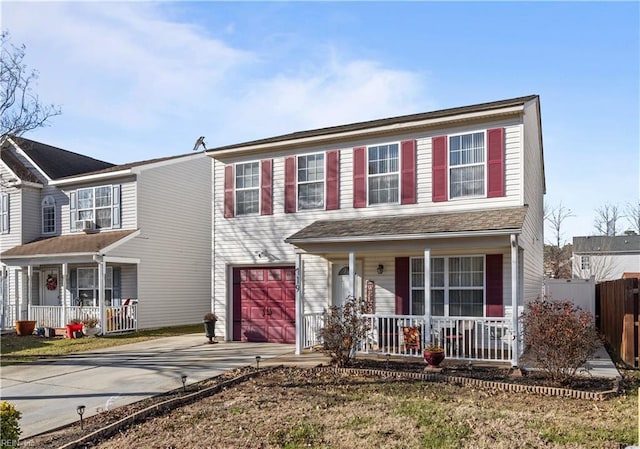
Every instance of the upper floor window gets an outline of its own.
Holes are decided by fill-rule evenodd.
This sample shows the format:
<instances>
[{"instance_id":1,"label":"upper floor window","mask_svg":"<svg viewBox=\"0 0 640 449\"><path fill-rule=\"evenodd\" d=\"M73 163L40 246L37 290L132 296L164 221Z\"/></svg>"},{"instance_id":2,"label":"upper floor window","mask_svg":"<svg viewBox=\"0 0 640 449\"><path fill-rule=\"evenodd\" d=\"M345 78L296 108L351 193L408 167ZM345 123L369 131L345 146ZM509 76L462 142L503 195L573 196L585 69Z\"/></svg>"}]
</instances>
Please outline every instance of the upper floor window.
<instances>
[{"instance_id":1,"label":"upper floor window","mask_svg":"<svg viewBox=\"0 0 640 449\"><path fill-rule=\"evenodd\" d=\"M42 234L48 234L55 233L56 213L55 201L52 196L48 195L42 201Z\"/></svg>"},{"instance_id":2,"label":"upper floor window","mask_svg":"<svg viewBox=\"0 0 640 449\"><path fill-rule=\"evenodd\" d=\"M318 154L299 156L297 159L297 180L298 202L298 210L324 209L325 203L325 154Z\"/></svg>"},{"instance_id":3,"label":"upper floor window","mask_svg":"<svg viewBox=\"0 0 640 449\"><path fill-rule=\"evenodd\" d=\"M0 233L3 234L9 233L9 218L10 196L8 193L2 193L0 196Z\"/></svg>"},{"instance_id":4,"label":"upper floor window","mask_svg":"<svg viewBox=\"0 0 640 449\"><path fill-rule=\"evenodd\" d=\"M477 132L468 134L449 136L449 143L450 198L454 198L470 196L483 196L485 193L485 132Z\"/></svg>"},{"instance_id":5,"label":"upper floor window","mask_svg":"<svg viewBox=\"0 0 640 449\"><path fill-rule=\"evenodd\" d=\"M236 164L235 169L235 205L236 215L247 215L259 213L260 189L260 171L259 162L246 163Z\"/></svg>"},{"instance_id":6,"label":"upper floor window","mask_svg":"<svg viewBox=\"0 0 640 449\"><path fill-rule=\"evenodd\" d=\"M90 222L95 229L109 228L118 228L121 226L120 219L120 185L109 185L105 186L101 186L79 189L70 193L70 212L71 230L84 230L79 227L85 225L80 223Z\"/></svg>"},{"instance_id":7,"label":"upper floor window","mask_svg":"<svg viewBox=\"0 0 640 449\"><path fill-rule=\"evenodd\" d=\"M368 147L368 198L369 204L395 204L399 202L399 180L400 176L399 167L399 144L392 144L373 146Z\"/></svg>"}]
</instances>

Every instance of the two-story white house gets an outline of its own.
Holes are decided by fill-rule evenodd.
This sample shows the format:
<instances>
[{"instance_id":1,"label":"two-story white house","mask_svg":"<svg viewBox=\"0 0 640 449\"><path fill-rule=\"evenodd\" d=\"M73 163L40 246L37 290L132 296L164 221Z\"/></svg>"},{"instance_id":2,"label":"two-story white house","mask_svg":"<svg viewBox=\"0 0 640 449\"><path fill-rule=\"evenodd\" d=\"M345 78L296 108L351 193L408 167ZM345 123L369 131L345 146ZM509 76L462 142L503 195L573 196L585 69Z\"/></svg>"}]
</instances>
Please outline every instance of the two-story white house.
<instances>
[{"instance_id":1,"label":"two-story white house","mask_svg":"<svg viewBox=\"0 0 640 449\"><path fill-rule=\"evenodd\" d=\"M573 246L572 269L574 278L587 279L593 277L597 283L622 278L625 274L629 277L637 276L640 271L640 235L620 235L618 236L591 236L573 237Z\"/></svg>"},{"instance_id":2,"label":"two-story white house","mask_svg":"<svg viewBox=\"0 0 640 449\"><path fill-rule=\"evenodd\" d=\"M198 322L211 308L211 161L202 152L119 165L97 161L93 168L86 162L83 170L72 173L63 171L69 161L60 158L61 153L71 160L86 161L90 158L24 139L8 138L2 153L2 175L19 180L2 186L2 198L8 198L5 219L9 224L3 231L1 261L3 286L2 299L5 326L12 324L12 318L37 320L39 326L60 328L73 318L100 317L104 333ZM37 158L29 148L40 148ZM58 165L60 171L50 170Z\"/></svg>"},{"instance_id":3,"label":"two-story white house","mask_svg":"<svg viewBox=\"0 0 640 449\"><path fill-rule=\"evenodd\" d=\"M470 359L518 361L518 314L525 301L541 295L543 274L543 198L545 187L540 106L538 95L301 132L207 150L207 154L214 159L213 262L212 290L215 310L226 339L296 343L297 352L314 344L324 311L351 296L366 299L371 330L360 351L419 355L419 351L403 346L402 328L411 326L420 330L422 344L436 342L446 346L448 357Z\"/></svg>"}]
</instances>

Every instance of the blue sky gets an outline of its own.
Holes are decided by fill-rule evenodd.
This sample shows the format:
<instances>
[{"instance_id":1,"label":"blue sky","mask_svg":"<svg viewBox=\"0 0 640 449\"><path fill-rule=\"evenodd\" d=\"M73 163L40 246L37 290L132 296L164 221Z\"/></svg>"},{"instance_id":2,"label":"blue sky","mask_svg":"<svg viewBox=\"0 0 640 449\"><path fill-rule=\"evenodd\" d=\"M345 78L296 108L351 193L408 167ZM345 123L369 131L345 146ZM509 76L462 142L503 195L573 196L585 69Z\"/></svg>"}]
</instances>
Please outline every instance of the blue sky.
<instances>
[{"instance_id":1,"label":"blue sky","mask_svg":"<svg viewBox=\"0 0 640 449\"><path fill-rule=\"evenodd\" d=\"M563 230L563 238L594 234L595 209L608 202L621 207L640 200L640 7L637 2L537 2L473 2L15 2L0 2L0 26L11 33L13 43L27 45L26 65L41 72L36 89L44 102L59 104L64 114L51 120L50 126L24 136L114 163L122 163L189 152L198 136L204 135L208 148L296 131L536 94L541 96L547 192L546 201L551 207L561 203L573 211Z\"/></svg>"}]
</instances>

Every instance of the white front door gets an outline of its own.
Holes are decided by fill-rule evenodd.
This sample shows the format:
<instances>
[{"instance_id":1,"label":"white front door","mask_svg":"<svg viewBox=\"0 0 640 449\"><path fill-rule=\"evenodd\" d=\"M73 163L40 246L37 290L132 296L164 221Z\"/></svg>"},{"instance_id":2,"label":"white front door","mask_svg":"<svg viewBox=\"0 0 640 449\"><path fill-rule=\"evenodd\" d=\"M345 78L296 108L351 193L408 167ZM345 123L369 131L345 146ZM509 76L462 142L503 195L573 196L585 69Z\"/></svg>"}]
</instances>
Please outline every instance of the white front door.
<instances>
[{"instance_id":1,"label":"white front door","mask_svg":"<svg viewBox=\"0 0 640 449\"><path fill-rule=\"evenodd\" d=\"M342 306L350 293L349 286L349 268L347 262L332 263L332 305L338 306ZM362 263L359 261L356 262L356 297L362 297Z\"/></svg>"},{"instance_id":2,"label":"white front door","mask_svg":"<svg viewBox=\"0 0 640 449\"><path fill-rule=\"evenodd\" d=\"M42 305L51 306L56 306L60 305L60 282L58 270L54 269L41 270L42 288Z\"/></svg>"}]
</instances>

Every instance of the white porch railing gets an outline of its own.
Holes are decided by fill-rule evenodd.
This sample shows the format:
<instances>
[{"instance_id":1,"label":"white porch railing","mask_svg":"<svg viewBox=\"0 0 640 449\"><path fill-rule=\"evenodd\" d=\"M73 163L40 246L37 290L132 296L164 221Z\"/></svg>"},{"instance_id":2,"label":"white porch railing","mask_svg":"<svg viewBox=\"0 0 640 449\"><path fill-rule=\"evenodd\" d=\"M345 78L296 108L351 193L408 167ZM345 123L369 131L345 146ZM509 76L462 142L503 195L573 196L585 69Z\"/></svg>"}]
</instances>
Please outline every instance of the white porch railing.
<instances>
[{"instance_id":1,"label":"white porch railing","mask_svg":"<svg viewBox=\"0 0 640 449\"><path fill-rule=\"evenodd\" d=\"M368 333L357 349L359 353L376 354L387 354L399 356L422 357L422 351L429 343L444 347L446 358L456 360L509 362L513 360L514 340L511 318L491 318L463 317L457 318L431 317L430 332L423 332L427 327L423 316L403 315L363 314L368 323ZM305 314L304 327L304 343L307 348L322 343L318 336L318 332L324 324L324 314ZM405 338L404 330L408 328L412 328L413 333L417 332L419 343L413 345Z\"/></svg>"},{"instance_id":2,"label":"white porch railing","mask_svg":"<svg viewBox=\"0 0 640 449\"><path fill-rule=\"evenodd\" d=\"M100 307L95 306L71 306L67 307L59 306L30 306L29 311L29 319L37 321L36 327L63 328L73 320L81 321L88 318L93 318L100 319ZM105 334L134 331L137 331L137 303L132 303L125 306L113 306L107 307L105 311L106 323L106 329L101 333Z\"/></svg>"}]
</instances>

